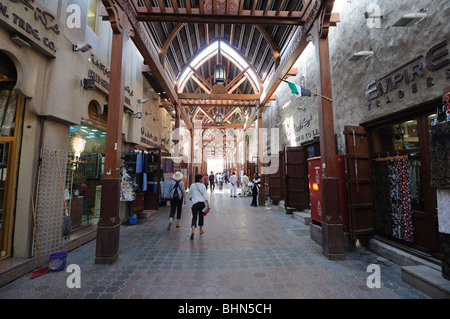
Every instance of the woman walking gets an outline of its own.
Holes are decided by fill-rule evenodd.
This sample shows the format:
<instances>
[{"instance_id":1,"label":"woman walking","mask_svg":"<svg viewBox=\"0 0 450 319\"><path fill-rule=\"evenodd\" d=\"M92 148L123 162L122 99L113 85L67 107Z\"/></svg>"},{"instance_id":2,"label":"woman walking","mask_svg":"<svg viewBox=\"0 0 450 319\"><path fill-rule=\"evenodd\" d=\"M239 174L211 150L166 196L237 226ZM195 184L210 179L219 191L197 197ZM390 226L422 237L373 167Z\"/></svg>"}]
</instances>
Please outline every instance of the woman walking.
<instances>
[{"instance_id":1,"label":"woman walking","mask_svg":"<svg viewBox=\"0 0 450 319\"><path fill-rule=\"evenodd\" d=\"M253 197L252 202L250 206L255 207L257 207L257 200L258 192L260 188L261 182L261 180L258 174L259 173L255 173L252 182L253 183L252 190L252 195Z\"/></svg>"},{"instance_id":2,"label":"woman walking","mask_svg":"<svg viewBox=\"0 0 450 319\"><path fill-rule=\"evenodd\" d=\"M210 207L208 197L207 190L202 180L202 176L203 175L199 174L195 176L195 183L191 185L189 191L192 201L192 223L191 221L192 232L190 238L192 241L194 238L195 229L197 226L197 219L198 221L198 225L200 229L200 234L204 234L203 228L204 222L204 218L203 211L205 208L209 209Z\"/></svg>"},{"instance_id":3,"label":"woman walking","mask_svg":"<svg viewBox=\"0 0 450 319\"><path fill-rule=\"evenodd\" d=\"M170 213L169 220L169 224L166 231L170 231L175 216L175 212L177 212L177 223L176 227L179 228L180 224L182 209L182 203L186 204L186 193L184 184L182 180L183 176L181 172L176 172L173 176L173 178L169 187L170 201L171 208Z\"/></svg>"}]
</instances>

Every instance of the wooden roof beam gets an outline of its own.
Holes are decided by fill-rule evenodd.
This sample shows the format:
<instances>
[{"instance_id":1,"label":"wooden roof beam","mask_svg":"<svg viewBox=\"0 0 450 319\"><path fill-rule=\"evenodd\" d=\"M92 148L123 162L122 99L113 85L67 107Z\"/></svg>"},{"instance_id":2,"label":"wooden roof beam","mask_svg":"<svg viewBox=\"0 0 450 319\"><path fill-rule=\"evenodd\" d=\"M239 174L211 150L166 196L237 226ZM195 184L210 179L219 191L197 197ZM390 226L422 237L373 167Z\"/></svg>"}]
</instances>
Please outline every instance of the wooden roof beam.
<instances>
[{"instance_id":1,"label":"wooden roof beam","mask_svg":"<svg viewBox=\"0 0 450 319\"><path fill-rule=\"evenodd\" d=\"M192 8L190 13L187 12L186 8L179 8L177 13L171 8L167 8L163 11L158 8L153 7L150 11L141 6L136 17L141 22L147 21L156 22L178 22L212 24L237 24L260 25L279 25L300 26L305 24L303 17L299 12L293 12L289 17L289 11L282 11L278 13L275 11L268 11L265 16L263 10L255 10L255 14L251 16L251 10L243 10L241 14L231 14L227 15L223 14L201 14L198 8Z\"/></svg>"}]
</instances>

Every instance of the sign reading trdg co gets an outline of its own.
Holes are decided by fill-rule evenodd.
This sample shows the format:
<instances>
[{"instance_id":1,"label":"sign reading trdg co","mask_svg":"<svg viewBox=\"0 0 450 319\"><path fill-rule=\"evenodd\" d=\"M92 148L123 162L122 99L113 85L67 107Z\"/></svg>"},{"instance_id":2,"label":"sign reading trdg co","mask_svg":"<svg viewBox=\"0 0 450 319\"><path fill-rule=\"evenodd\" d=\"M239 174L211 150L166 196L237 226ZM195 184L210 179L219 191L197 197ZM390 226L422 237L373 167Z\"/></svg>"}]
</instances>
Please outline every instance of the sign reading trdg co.
<instances>
[{"instance_id":1,"label":"sign reading trdg co","mask_svg":"<svg viewBox=\"0 0 450 319\"><path fill-rule=\"evenodd\" d=\"M30 44L36 48L42 53L48 57L54 57L58 50L53 38L51 37L59 36L61 32L59 24L57 22L58 20L53 14L49 12L42 6L33 0L2 0L0 3L0 22L1 22L24 36L30 40Z\"/></svg>"},{"instance_id":2,"label":"sign reading trdg co","mask_svg":"<svg viewBox=\"0 0 450 319\"><path fill-rule=\"evenodd\" d=\"M386 105L393 102L393 98L403 99L408 92L400 86L402 82L410 86L410 93L415 94L422 88L415 79L423 77L426 79L426 84L422 84L422 87L430 88L434 86L435 79L427 72L443 72L436 75L440 78L442 76L448 80L450 79L450 59L444 57L450 54L447 46L449 41L445 40L429 49L425 57L425 66L423 62L424 55L420 55L392 71L389 72L366 86L365 94L368 101L368 110L370 111L373 106L380 107L383 103Z\"/></svg>"}]
</instances>

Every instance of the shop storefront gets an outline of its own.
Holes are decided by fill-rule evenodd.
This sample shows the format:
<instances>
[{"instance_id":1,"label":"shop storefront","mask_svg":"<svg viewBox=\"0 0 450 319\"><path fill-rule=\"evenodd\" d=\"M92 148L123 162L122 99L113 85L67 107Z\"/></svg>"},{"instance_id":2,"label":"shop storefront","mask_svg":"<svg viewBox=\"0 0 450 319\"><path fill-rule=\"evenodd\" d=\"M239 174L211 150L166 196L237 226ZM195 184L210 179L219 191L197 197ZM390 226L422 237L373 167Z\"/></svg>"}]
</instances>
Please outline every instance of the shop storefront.
<instances>
[{"instance_id":1,"label":"shop storefront","mask_svg":"<svg viewBox=\"0 0 450 319\"><path fill-rule=\"evenodd\" d=\"M67 193L70 195L65 198L69 200L70 206L70 212L72 223L72 232L80 228L96 224L100 216L101 188L101 184L104 168L106 132L97 127L85 124L75 126L70 126L70 132L71 148L69 152L69 172L66 185ZM82 152L79 157L74 154L77 145L83 145Z\"/></svg>"},{"instance_id":2,"label":"shop storefront","mask_svg":"<svg viewBox=\"0 0 450 319\"><path fill-rule=\"evenodd\" d=\"M411 110L370 123L365 127L368 131L370 144L373 204L374 232L379 236L401 246L405 249L409 248L436 258L441 258L441 252L436 201L436 189L431 186L431 170L430 159L431 125L436 118L436 110L439 105L440 101L436 101Z\"/></svg>"},{"instance_id":3,"label":"shop storefront","mask_svg":"<svg viewBox=\"0 0 450 319\"><path fill-rule=\"evenodd\" d=\"M22 131L23 113L25 102L23 97L18 91L14 89L17 79L17 74L15 66L11 59L4 53L0 52L0 260L11 255L12 232L14 221L14 215L16 192L15 193L17 179L18 161L18 155L20 151L20 142Z\"/></svg>"}]
</instances>

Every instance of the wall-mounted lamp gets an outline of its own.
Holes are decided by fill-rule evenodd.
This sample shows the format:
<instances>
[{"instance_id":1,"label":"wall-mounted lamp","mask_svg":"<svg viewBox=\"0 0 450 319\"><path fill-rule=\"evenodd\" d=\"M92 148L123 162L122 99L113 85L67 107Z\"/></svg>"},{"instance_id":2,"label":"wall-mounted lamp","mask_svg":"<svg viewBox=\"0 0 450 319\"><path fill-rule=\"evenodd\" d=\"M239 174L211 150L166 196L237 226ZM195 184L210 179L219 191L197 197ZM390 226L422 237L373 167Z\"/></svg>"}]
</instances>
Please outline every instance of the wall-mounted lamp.
<instances>
[{"instance_id":1,"label":"wall-mounted lamp","mask_svg":"<svg viewBox=\"0 0 450 319\"><path fill-rule=\"evenodd\" d=\"M368 59L374 55L374 52L372 51L360 51L358 52L353 54L349 61L358 61L363 58Z\"/></svg>"},{"instance_id":2,"label":"wall-mounted lamp","mask_svg":"<svg viewBox=\"0 0 450 319\"><path fill-rule=\"evenodd\" d=\"M407 14L401 17L398 21L393 24L394 27L409 27L415 25L424 20L427 16L426 12L422 12L418 13L413 13Z\"/></svg>"},{"instance_id":3,"label":"wall-mounted lamp","mask_svg":"<svg viewBox=\"0 0 450 319\"><path fill-rule=\"evenodd\" d=\"M138 119L142 119L142 112L138 112L134 114L134 117Z\"/></svg>"},{"instance_id":4,"label":"wall-mounted lamp","mask_svg":"<svg viewBox=\"0 0 450 319\"><path fill-rule=\"evenodd\" d=\"M18 45L18 46L23 47L31 47L31 46L27 39L20 34L18 33L14 33L11 37L11 41Z\"/></svg>"},{"instance_id":5,"label":"wall-mounted lamp","mask_svg":"<svg viewBox=\"0 0 450 319\"><path fill-rule=\"evenodd\" d=\"M144 104L148 102L148 99L140 99L136 101L138 102L136 103L140 104Z\"/></svg>"},{"instance_id":6,"label":"wall-mounted lamp","mask_svg":"<svg viewBox=\"0 0 450 319\"><path fill-rule=\"evenodd\" d=\"M76 52L82 52L84 53L89 51L92 50L92 46L88 43L84 42L80 42L73 45L73 51Z\"/></svg>"},{"instance_id":7,"label":"wall-mounted lamp","mask_svg":"<svg viewBox=\"0 0 450 319\"><path fill-rule=\"evenodd\" d=\"M95 81L94 79L90 79L86 78L82 80L82 83L81 83L84 88L88 90L92 90L95 89Z\"/></svg>"}]
</instances>

